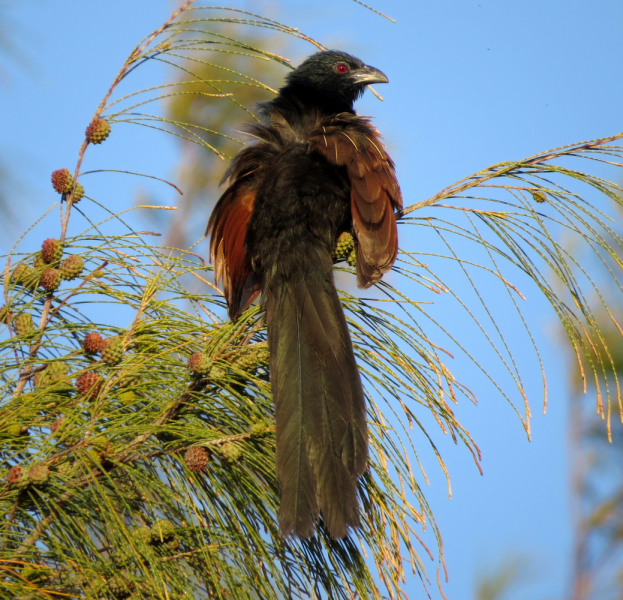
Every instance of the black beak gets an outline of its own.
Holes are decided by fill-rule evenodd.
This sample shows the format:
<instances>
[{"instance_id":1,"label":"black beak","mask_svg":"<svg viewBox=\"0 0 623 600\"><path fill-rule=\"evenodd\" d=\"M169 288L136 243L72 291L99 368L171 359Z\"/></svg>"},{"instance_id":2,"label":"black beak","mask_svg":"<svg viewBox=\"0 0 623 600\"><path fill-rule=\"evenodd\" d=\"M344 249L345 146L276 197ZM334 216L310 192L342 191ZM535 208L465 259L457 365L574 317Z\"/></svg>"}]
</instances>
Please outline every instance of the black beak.
<instances>
[{"instance_id":1,"label":"black beak","mask_svg":"<svg viewBox=\"0 0 623 600\"><path fill-rule=\"evenodd\" d=\"M352 72L351 77L355 83L366 85L377 83L388 83L388 78L383 72L375 68L367 65Z\"/></svg>"}]
</instances>

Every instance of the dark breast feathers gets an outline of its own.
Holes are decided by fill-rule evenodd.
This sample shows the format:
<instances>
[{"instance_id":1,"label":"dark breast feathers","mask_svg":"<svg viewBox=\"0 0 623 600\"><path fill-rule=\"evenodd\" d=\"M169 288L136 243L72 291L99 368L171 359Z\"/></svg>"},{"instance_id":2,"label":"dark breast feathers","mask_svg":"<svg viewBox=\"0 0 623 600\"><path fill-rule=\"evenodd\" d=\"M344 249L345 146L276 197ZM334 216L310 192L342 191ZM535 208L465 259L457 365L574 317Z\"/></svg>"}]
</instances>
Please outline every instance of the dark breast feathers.
<instances>
[{"instance_id":1,"label":"dark breast feathers","mask_svg":"<svg viewBox=\"0 0 623 600\"><path fill-rule=\"evenodd\" d=\"M270 202L270 192L280 193L274 186L287 185L302 188L297 198L298 206L286 206L265 227L266 234L275 239L274 252L288 252L288 248L278 245L279 229L298 226L302 223L313 223L297 235L323 237L318 240L330 253L342 231L354 230L358 246L357 275L358 287L367 288L379 281L384 273L391 269L397 255L397 235L395 211L402 209L402 198L391 158L387 154L377 131L367 119L351 113L342 113L331 117L307 116L304 122L288 123L277 114L271 115L272 123L254 125L249 132L260 141L239 152L225 178L230 184L218 202L208 223L207 234L211 236L210 248L217 283L222 280L230 315L234 320L252 303L259 293L263 275L263 266L253 259L255 240L246 239L255 201ZM301 218L301 209L316 210L316 219ZM300 206L302 197L313 203L316 193L315 206ZM296 208L298 215L287 214Z\"/></svg>"}]
</instances>

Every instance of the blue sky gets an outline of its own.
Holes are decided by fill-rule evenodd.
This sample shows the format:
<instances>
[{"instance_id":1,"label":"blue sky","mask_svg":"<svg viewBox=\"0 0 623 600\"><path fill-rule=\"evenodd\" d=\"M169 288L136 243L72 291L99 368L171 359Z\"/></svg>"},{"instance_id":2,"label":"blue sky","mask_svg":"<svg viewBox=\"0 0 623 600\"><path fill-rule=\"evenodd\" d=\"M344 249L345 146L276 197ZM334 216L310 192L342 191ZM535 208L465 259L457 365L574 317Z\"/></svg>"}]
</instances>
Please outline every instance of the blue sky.
<instances>
[{"instance_id":1,"label":"blue sky","mask_svg":"<svg viewBox=\"0 0 623 600\"><path fill-rule=\"evenodd\" d=\"M609 135L623 130L623 76L620 58L623 54L623 3L617 0L527 0L521 3L499 0L387 0L377 6L398 21L394 25L348 0L268 2L239 0L232 5L264 13L303 30L329 47L345 49L387 73L391 84L378 88L386 100L382 104L368 94L358 105L359 113L373 115L396 162L406 205L425 199L453 182L491 164L519 158L569 143ZM565 382L569 366L559 345L552 313L533 291L529 296L528 314L542 348L548 373L550 405L546 416L542 416L537 374L526 376L533 410L533 441L528 443L517 416L500 396L485 390L477 409L464 401L456 413L483 451L484 477L480 477L467 453L444 440L439 441L452 475L453 499L448 500L444 479L432 462L426 466L432 482L426 491L443 535L450 581L444 589L451 600L470 600L477 575L500 564L506 556L529 555L537 561L537 579L513 598L562 599L567 588L571 555L566 436L568 393ZM19 64L5 64L0 73L0 156L18 181L11 199L24 225L33 222L57 199L48 182L51 171L64 166L73 167L86 124L121 64L134 45L168 16L172 4L163 0L109 0L104 3L70 0L25 0L12 6L10 31L23 52ZM164 136L145 135L137 148L135 127L119 126L110 141L88 153L84 168L124 168L170 178L177 157L175 144ZM116 211L130 206L139 190L154 189L167 204L178 201L166 191L121 175L89 179L89 191ZM53 216L40 224L24 247L31 250L39 239L58 233L58 220ZM146 70L127 89L160 82L163 74ZM424 597L417 580L412 581L408 590L412 598ZM311 50L301 43L289 54L295 60ZM469 378L470 366L457 364L458 372ZM15 240L10 234L2 242L3 251Z\"/></svg>"}]
</instances>

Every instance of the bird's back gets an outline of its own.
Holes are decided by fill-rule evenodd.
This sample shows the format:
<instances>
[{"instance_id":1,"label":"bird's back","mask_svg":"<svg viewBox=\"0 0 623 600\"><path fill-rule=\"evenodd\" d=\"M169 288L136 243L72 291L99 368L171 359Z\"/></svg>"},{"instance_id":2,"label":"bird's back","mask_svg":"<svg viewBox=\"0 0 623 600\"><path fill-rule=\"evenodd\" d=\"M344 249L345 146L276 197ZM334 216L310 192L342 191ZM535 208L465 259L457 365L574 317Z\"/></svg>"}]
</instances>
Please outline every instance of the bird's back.
<instances>
[{"instance_id":1,"label":"bird's back","mask_svg":"<svg viewBox=\"0 0 623 600\"><path fill-rule=\"evenodd\" d=\"M329 255L340 233L350 227L350 184L345 167L332 165L316 151L310 141L312 127L305 132L293 131L289 126L279 126L287 130L273 146L273 151L261 168L262 173L258 177L254 209L248 228L246 247L253 270L260 275L266 273L277 263L283 274L300 269L305 262L310 246L318 247Z\"/></svg>"}]
</instances>

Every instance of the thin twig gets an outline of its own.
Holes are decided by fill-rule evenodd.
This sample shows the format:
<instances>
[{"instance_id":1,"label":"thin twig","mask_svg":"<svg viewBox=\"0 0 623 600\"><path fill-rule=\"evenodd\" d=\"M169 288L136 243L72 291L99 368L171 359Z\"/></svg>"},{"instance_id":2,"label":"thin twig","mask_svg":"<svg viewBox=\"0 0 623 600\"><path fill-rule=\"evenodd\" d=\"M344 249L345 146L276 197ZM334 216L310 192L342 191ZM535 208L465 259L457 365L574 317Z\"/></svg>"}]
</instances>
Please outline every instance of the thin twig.
<instances>
[{"instance_id":1,"label":"thin twig","mask_svg":"<svg viewBox=\"0 0 623 600\"><path fill-rule=\"evenodd\" d=\"M445 188L433 196L423 201L415 203L398 213L399 218L422 208L433 205L438 201L461 193L468 189L480 186L484 182L497 177L502 177L522 167L540 164L566 155L579 150L585 150L605 145L615 140L623 138L623 132L615 135L565 147L563 151L554 150L545 154L539 154L519 162L503 163L496 164L484 170L469 176L452 185Z\"/></svg>"}]
</instances>

